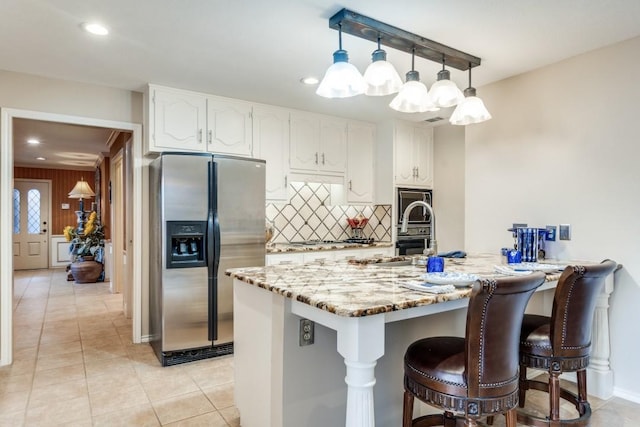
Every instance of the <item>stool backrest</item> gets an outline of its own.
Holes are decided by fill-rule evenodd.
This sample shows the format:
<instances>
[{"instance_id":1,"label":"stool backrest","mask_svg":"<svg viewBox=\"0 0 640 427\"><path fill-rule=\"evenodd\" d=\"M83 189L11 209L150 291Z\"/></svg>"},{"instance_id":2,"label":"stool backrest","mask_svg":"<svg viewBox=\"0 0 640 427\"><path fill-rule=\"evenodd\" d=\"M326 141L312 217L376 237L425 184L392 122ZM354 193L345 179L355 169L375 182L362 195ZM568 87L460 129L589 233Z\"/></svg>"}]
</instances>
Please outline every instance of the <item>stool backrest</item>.
<instances>
[{"instance_id":1,"label":"stool backrest","mask_svg":"<svg viewBox=\"0 0 640 427\"><path fill-rule=\"evenodd\" d=\"M617 265L614 261L606 260L599 264L584 266L580 265L571 265L566 267L558 281L555 293L551 318L550 335L554 357L575 357L587 355L590 350L593 319L597 299L604 286L606 277L614 271Z\"/></svg>"},{"instance_id":2,"label":"stool backrest","mask_svg":"<svg viewBox=\"0 0 640 427\"><path fill-rule=\"evenodd\" d=\"M539 272L525 276L496 279L482 279L474 284L468 307L466 329L466 377L469 396L489 397L502 394L501 384L508 388L518 381L519 341L521 324L528 301L533 293L545 280L545 275Z\"/></svg>"}]
</instances>

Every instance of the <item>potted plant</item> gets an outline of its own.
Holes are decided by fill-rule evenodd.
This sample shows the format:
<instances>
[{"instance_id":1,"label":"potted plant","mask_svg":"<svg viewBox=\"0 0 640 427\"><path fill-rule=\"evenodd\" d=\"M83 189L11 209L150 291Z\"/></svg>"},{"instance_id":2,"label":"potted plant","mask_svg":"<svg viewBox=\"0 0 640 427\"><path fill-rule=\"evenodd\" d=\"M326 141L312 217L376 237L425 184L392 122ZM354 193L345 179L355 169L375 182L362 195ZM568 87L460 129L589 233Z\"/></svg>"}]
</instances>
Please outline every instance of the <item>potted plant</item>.
<instances>
[{"instance_id":1,"label":"potted plant","mask_svg":"<svg viewBox=\"0 0 640 427\"><path fill-rule=\"evenodd\" d=\"M104 250L104 236L103 227L98 221L96 212L92 211L84 227L75 228L71 226L66 226L63 231L66 240L70 242L69 251L72 263L70 269L72 275L76 283L91 283L96 282L101 275L103 270Z\"/></svg>"}]
</instances>

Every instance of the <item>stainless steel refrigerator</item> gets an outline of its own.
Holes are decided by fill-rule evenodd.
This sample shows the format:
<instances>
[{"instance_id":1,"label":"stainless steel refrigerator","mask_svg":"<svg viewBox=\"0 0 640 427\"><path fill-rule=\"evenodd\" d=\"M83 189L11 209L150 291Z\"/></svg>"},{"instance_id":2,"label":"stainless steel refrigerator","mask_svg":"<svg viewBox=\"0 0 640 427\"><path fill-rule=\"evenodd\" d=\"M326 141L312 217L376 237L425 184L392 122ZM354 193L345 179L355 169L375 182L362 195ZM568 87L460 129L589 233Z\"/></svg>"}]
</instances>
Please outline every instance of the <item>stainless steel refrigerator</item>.
<instances>
[{"instance_id":1,"label":"stainless steel refrigerator","mask_svg":"<svg viewBox=\"0 0 640 427\"><path fill-rule=\"evenodd\" d=\"M151 344L163 366L233 353L233 296L232 281L224 272L229 268L265 265L265 162L261 160L220 155L179 153L164 153L150 163L150 276L150 324Z\"/></svg>"}]
</instances>

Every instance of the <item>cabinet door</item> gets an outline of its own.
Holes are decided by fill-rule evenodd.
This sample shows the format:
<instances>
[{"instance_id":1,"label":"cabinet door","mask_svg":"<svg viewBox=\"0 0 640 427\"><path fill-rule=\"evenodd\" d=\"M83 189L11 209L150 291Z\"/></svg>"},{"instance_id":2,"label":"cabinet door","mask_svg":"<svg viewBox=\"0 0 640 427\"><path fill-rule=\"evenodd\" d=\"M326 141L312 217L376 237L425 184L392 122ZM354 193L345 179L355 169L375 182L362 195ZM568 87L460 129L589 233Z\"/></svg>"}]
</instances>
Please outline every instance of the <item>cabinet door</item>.
<instances>
[{"instance_id":1,"label":"cabinet door","mask_svg":"<svg viewBox=\"0 0 640 427\"><path fill-rule=\"evenodd\" d=\"M347 150L347 203L373 203L373 178L374 166L373 162L374 150L375 126L368 124L352 123L348 123Z\"/></svg>"},{"instance_id":2,"label":"cabinet door","mask_svg":"<svg viewBox=\"0 0 640 427\"><path fill-rule=\"evenodd\" d=\"M320 124L318 116L310 114L292 112L290 116L290 152L289 159L291 169L298 169L310 171L317 171L320 158L319 147L319 141L320 133L319 128Z\"/></svg>"},{"instance_id":3,"label":"cabinet door","mask_svg":"<svg viewBox=\"0 0 640 427\"><path fill-rule=\"evenodd\" d=\"M157 88L150 88L150 94L151 98L149 115L151 131L149 149L153 151L177 150L182 151L205 151L204 135L206 120L206 97L198 94Z\"/></svg>"},{"instance_id":4,"label":"cabinet door","mask_svg":"<svg viewBox=\"0 0 640 427\"><path fill-rule=\"evenodd\" d=\"M267 254L265 258L265 265L293 264L303 264L303 253L275 253L273 254Z\"/></svg>"},{"instance_id":5,"label":"cabinet door","mask_svg":"<svg viewBox=\"0 0 640 427\"><path fill-rule=\"evenodd\" d=\"M394 169L395 183L399 185L413 185L416 173L413 148L413 129L411 125L403 123L397 123L394 132Z\"/></svg>"},{"instance_id":6,"label":"cabinet door","mask_svg":"<svg viewBox=\"0 0 640 427\"><path fill-rule=\"evenodd\" d=\"M207 141L207 150L210 152L232 154L244 156L252 156L252 140L251 105L243 103L224 100L220 100L215 98L208 98L207 105L207 124L208 128Z\"/></svg>"},{"instance_id":7,"label":"cabinet door","mask_svg":"<svg viewBox=\"0 0 640 427\"><path fill-rule=\"evenodd\" d=\"M429 187L429 188L433 187L433 132L432 128L415 127L413 133L414 139L413 143L414 149L414 154L416 169L415 184L420 186Z\"/></svg>"},{"instance_id":8,"label":"cabinet door","mask_svg":"<svg viewBox=\"0 0 640 427\"><path fill-rule=\"evenodd\" d=\"M287 194L288 157L289 151L289 111L264 107L253 107L253 129L254 157L266 160L266 201L287 201Z\"/></svg>"},{"instance_id":9,"label":"cabinet door","mask_svg":"<svg viewBox=\"0 0 640 427\"><path fill-rule=\"evenodd\" d=\"M346 136L346 121L337 119L322 118L320 122L320 143L319 170L330 172L344 173L346 169L346 157L347 153Z\"/></svg>"}]
</instances>

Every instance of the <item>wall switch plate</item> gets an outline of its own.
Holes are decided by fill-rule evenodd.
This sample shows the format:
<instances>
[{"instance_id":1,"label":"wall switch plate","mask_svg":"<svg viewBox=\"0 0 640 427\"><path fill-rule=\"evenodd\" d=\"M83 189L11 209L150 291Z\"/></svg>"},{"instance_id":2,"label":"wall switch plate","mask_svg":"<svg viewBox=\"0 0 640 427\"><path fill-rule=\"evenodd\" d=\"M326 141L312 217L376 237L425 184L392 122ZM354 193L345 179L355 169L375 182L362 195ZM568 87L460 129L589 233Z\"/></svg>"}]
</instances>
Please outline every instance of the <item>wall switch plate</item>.
<instances>
[{"instance_id":1,"label":"wall switch plate","mask_svg":"<svg viewBox=\"0 0 640 427\"><path fill-rule=\"evenodd\" d=\"M547 225L546 228L545 240L548 241L554 241L556 240L556 236L557 226Z\"/></svg>"},{"instance_id":2,"label":"wall switch plate","mask_svg":"<svg viewBox=\"0 0 640 427\"><path fill-rule=\"evenodd\" d=\"M61 205L61 209L64 210L66 210L70 209L70 204L68 203L62 203Z\"/></svg>"},{"instance_id":3,"label":"wall switch plate","mask_svg":"<svg viewBox=\"0 0 640 427\"><path fill-rule=\"evenodd\" d=\"M299 346L303 346L310 345L314 343L314 322L308 319L300 319L299 336Z\"/></svg>"},{"instance_id":4,"label":"wall switch plate","mask_svg":"<svg viewBox=\"0 0 640 427\"><path fill-rule=\"evenodd\" d=\"M568 224L560 224L559 227L559 240L571 240L571 226Z\"/></svg>"}]
</instances>

